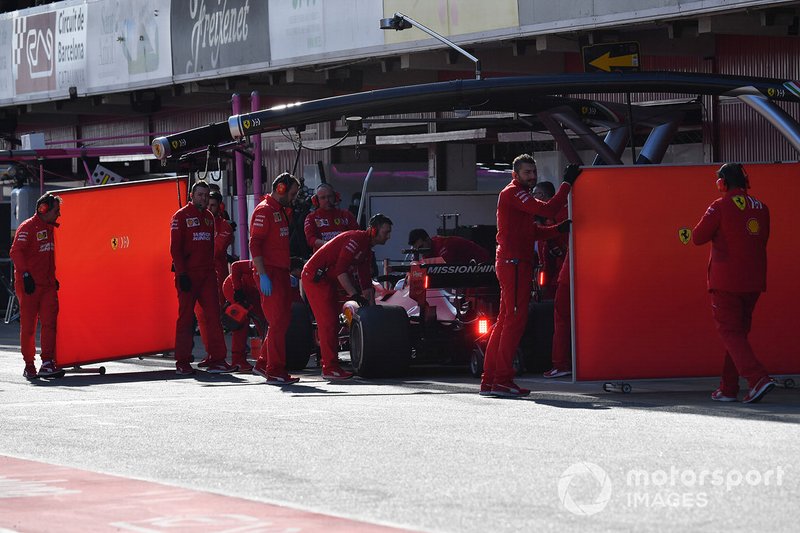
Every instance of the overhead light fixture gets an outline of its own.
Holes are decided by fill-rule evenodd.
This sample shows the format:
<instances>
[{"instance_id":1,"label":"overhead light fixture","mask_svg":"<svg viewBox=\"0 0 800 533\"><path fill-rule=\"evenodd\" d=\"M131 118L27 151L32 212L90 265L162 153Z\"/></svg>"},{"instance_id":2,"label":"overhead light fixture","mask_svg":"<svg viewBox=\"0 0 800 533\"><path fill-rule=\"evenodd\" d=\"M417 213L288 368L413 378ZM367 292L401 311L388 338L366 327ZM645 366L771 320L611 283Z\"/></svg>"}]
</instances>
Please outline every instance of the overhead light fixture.
<instances>
[{"instance_id":1,"label":"overhead light fixture","mask_svg":"<svg viewBox=\"0 0 800 533\"><path fill-rule=\"evenodd\" d=\"M348 133L359 133L364 131L363 117L359 116L350 116L345 118L345 121L348 127Z\"/></svg>"},{"instance_id":2,"label":"overhead light fixture","mask_svg":"<svg viewBox=\"0 0 800 533\"><path fill-rule=\"evenodd\" d=\"M464 107L460 107L453 109L453 112L456 118L467 118L469 117L471 113L471 109L469 107L463 106Z\"/></svg>"},{"instance_id":3,"label":"overhead light fixture","mask_svg":"<svg viewBox=\"0 0 800 533\"><path fill-rule=\"evenodd\" d=\"M475 80L481 80L481 71L480 60L443 36L422 24L407 16L397 11L393 17L380 19L379 22L381 30L394 30L399 31L413 27L417 28L450 47L466 57L471 61L475 63Z\"/></svg>"}]
</instances>

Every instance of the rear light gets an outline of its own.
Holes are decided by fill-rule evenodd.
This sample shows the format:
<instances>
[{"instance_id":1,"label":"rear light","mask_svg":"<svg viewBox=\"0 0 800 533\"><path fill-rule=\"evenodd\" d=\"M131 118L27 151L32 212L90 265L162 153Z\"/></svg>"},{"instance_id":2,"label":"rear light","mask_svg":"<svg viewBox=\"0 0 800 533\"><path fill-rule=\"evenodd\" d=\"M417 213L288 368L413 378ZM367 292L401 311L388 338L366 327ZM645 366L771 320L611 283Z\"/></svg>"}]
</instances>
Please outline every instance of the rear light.
<instances>
[{"instance_id":1,"label":"rear light","mask_svg":"<svg viewBox=\"0 0 800 533\"><path fill-rule=\"evenodd\" d=\"M424 278L424 289L428 289L428 277L427 274Z\"/></svg>"},{"instance_id":2,"label":"rear light","mask_svg":"<svg viewBox=\"0 0 800 533\"><path fill-rule=\"evenodd\" d=\"M546 278L546 274L544 270L540 270L538 278L538 283L539 287L543 287L545 286Z\"/></svg>"},{"instance_id":3,"label":"rear light","mask_svg":"<svg viewBox=\"0 0 800 533\"><path fill-rule=\"evenodd\" d=\"M489 330L489 323L488 319L484 318L482 318L478 320L478 334L481 335L485 335Z\"/></svg>"}]
</instances>

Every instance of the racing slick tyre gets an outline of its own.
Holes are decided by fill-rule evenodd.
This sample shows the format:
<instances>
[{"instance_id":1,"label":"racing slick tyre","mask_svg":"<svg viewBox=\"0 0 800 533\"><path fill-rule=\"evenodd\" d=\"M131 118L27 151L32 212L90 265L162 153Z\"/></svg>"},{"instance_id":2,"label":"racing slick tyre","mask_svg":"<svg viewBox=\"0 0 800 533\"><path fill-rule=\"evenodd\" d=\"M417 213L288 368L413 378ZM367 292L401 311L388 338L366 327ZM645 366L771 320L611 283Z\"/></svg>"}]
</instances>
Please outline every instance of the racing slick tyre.
<instances>
[{"instance_id":1,"label":"racing slick tyre","mask_svg":"<svg viewBox=\"0 0 800 533\"><path fill-rule=\"evenodd\" d=\"M476 378L482 378L484 359L484 351L480 345L476 344L473 349L470 356L470 364L469 366L471 375Z\"/></svg>"},{"instance_id":2,"label":"racing slick tyre","mask_svg":"<svg viewBox=\"0 0 800 533\"><path fill-rule=\"evenodd\" d=\"M306 305L301 302L292 302L291 311L291 321L286 334L286 368L290 371L296 371L305 369L308 364L311 355L315 350L314 334L312 323L311 315Z\"/></svg>"},{"instance_id":3,"label":"racing slick tyre","mask_svg":"<svg viewBox=\"0 0 800 533\"><path fill-rule=\"evenodd\" d=\"M374 305L359 308L350 326L350 343L351 363L356 374L363 377L392 377L400 375L409 367L411 356L411 348L409 336L409 323L406 310L399 306L389 306Z\"/></svg>"}]
</instances>

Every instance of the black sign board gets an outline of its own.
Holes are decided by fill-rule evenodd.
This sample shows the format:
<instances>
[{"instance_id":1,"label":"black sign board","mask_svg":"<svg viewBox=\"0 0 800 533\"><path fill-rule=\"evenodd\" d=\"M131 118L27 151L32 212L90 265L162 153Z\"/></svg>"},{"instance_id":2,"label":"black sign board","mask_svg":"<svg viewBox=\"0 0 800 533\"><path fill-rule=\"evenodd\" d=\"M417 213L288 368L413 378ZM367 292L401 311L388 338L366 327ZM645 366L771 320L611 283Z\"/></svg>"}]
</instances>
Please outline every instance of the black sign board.
<instances>
[{"instance_id":1,"label":"black sign board","mask_svg":"<svg viewBox=\"0 0 800 533\"><path fill-rule=\"evenodd\" d=\"M640 71L640 64L639 43L632 41L629 42L607 43L583 47L582 52L585 72L595 72L600 71L607 72Z\"/></svg>"}]
</instances>

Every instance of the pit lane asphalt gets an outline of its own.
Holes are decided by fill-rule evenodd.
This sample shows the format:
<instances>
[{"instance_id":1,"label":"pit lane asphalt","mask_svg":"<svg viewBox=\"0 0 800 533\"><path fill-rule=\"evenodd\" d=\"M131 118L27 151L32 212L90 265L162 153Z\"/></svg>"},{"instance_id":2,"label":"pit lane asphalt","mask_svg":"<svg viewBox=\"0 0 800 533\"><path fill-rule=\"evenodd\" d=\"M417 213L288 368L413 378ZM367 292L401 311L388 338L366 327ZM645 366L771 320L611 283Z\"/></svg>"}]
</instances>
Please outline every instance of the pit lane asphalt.
<instances>
[{"instance_id":1,"label":"pit lane asphalt","mask_svg":"<svg viewBox=\"0 0 800 533\"><path fill-rule=\"evenodd\" d=\"M634 382L632 395L604 393L600 384L546 380L528 375L518 381L534 390L529 399L513 400L479 397L477 381L461 370L425 368L402 380L352 381L335 385L322 381L316 369L303 371L301 384L283 389L264 384L261 377L246 375L176 377L170 358L133 359L104 363L108 374L69 374L61 380L29 382L23 379L16 324L0 326L0 454L253 500L413 530L445 532L508 531L754 531L798 531L800 481L800 389L776 389L757 405L710 402L716 379Z\"/></svg>"}]
</instances>

